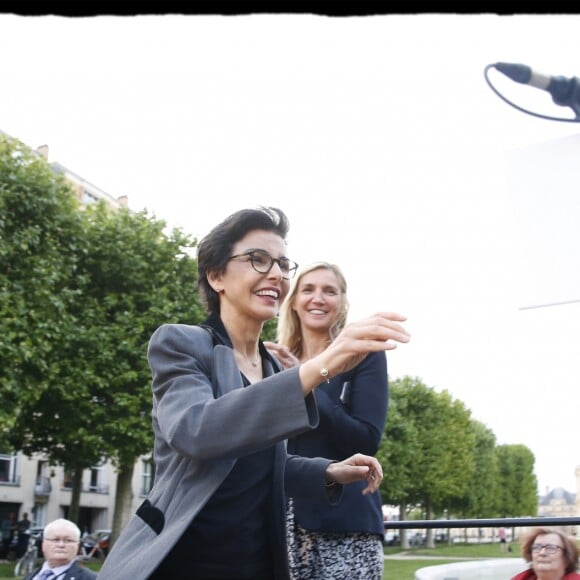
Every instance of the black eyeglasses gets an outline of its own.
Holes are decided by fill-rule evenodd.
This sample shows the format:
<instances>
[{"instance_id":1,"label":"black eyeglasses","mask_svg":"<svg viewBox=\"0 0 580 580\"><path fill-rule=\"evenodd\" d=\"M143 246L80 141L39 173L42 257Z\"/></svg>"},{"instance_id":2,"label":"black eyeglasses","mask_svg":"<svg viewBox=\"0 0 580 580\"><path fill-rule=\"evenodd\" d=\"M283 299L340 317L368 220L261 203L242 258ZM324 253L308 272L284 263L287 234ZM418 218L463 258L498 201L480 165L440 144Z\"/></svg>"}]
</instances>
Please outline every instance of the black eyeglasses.
<instances>
[{"instance_id":1,"label":"black eyeglasses","mask_svg":"<svg viewBox=\"0 0 580 580\"><path fill-rule=\"evenodd\" d=\"M564 550L563 547L552 544L533 544L531 548L532 552L536 552L536 553L540 552L544 549L546 553L552 555L556 553L559 549Z\"/></svg>"},{"instance_id":2,"label":"black eyeglasses","mask_svg":"<svg viewBox=\"0 0 580 580\"><path fill-rule=\"evenodd\" d=\"M249 251L229 257L228 261L242 257L247 257L255 271L262 274L266 274L269 273L275 263L277 263L282 273L282 277L287 280L288 280L294 277L299 264L285 257L279 258L273 258L270 254L263 250L249 250Z\"/></svg>"}]
</instances>

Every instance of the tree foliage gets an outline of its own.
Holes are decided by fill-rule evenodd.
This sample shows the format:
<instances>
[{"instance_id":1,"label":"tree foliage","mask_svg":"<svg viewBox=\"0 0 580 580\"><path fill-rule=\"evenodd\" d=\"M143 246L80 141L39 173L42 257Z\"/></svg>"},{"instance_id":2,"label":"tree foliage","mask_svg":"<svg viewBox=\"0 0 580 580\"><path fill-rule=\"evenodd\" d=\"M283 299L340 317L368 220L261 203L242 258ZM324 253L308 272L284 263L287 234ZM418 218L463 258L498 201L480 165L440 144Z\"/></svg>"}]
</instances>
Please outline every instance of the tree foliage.
<instances>
[{"instance_id":1,"label":"tree foliage","mask_svg":"<svg viewBox=\"0 0 580 580\"><path fill-rule=\"evenodd\" d=\"M273 318L265 322L261 334L260 338L264 341L269 341L276 342L277 318Z\"/></svg>"},{"instance_id":2,"label":"tree foliage","mask_svg":"<svg viewBox=\"0 0 580 580\"><path fill-rule=\"evenodd\" d=\"M475 466L465 493L451 501L448 507L450 512L456 516L472 518L489 518L498 516L497 505L499 478L499 473L496 449L496 438L491 430L478 421L472 420L469 425L474 437L474 458Z\"/></svg>"},{"instance_id":3,"label":"tree foliage","mask_svg":"<svg viewBox=\"0 0 580 580\"><path fill-rule=\"evenodd\" d=\"M407 376L390 382L390 405L386 428L377 457L383 466L384 474L381 490L383 503L400 506L400 519L407 519L410 511L429 519L440 516L481 518L492 517L514 517L537 514L537 481L533 472L534 456L528 448L522 445L509 445L497 446L494 433L483 424L471 418L471 413L462 402L453 399L447 391L438 392L424 385L419 379ZM428 545L431 545L431 537L428 529Z\"/></svg>"},{"instance_id":4,"label":"tree foliage","mask_svg":"<svg viewBox=\"0 0 580 580\"><path fill-rule=\"evenodd\" d=\"M520 444L515 445L501 445L496 448L499 472L498 495L498 513L500 517L519 517L536 515L538 502L537 493L537 479L534 473L535 457L529 448Z\"/></svg>"},{"instance_id":5,"label":"tree foliage","mask_svg":"<svg viewBox=\"0 0 580 580\"><path fill-rule=\"evenodd\" d=\"M390 503L404 498L409 505L442 506L451 498L464 493L474 468L473 446L475 438L469 428L470 414L461 401L453 400L447 391L438 392L426 386L418 378L404 377L391 382L390 389L391 408L386 428L385 438L381 445L380 456L384 463L385 476L382 491L384 499Z\"/></svg>"},{"instance_id":6,"label":"tree foliage","mask_svg":"<svg viewBox=\"0 0 580 580\"><path fill-rule=\"evenodd\" d=\"M197 323L204 315L198 297L196 285L196 262L187 251L195 242L176 229L168 235L164 233L165 224L142 213L132 213L125 209L111 211L101 203L85 209L87 245L79 265L83 301L77 305L77 315L82 332L77 341L77 364L82 365L92 409L90 430L101 440L103 453L117 465L131 463L152 449L150 371L147 362L147 344L152 333L160 324L168 322Z\"/></svg>"},{"instance_id":7,"label":"tree foliage","mask_svg":"<svg viewBox=\"0 0 580 580\"><path fill-rule=\"evenodd\" d=\"M378 451L376 455L383 467L384 476L381 488L382 501L386 504L399 505L404 504L412 508L409 494L414 485L414 466L421 452L421 447L419 431L410 410L404 387L412 379L405 378L390 382L390 392L388 416L384 434Z\"/></svg>"},{"instance_id":8,"label":"tree foliage","mask_svg":"<svg viewBox=\"0 0 580 580\"><path fill-rule=\"evenodd\" d=\"M49 415L54 416L54 409L44 407L45 394L52 390L62 394L65 401L68 396L59 381L66 363L61 357L64 337L68 336L74 321L71 315L71 307L79 298L77 290L71 283L75 275L83 231L81 214L67 184L52 172L45 160L15 139L0 134L0 415L3 428L0 437L0 443L5 448L15 445L17 449L51 450L60 446L60 438L55 438L51 427L43 434L42 443L37 446L30 436L27 426Z\"/></svg>"},{"instance_id":9,"label":"tree foliage","mask_svg":"<svg viewBox=\"0 0 580 580\"><path fill-rule=\"evenodd\" d=\"M14 140L4 137L0 143L0 212L2 292L0 296L1 330L0 411L3 415L3 444L26 454L45 453L51 463L64 465L73 474L108 459L118 466L132 465L139 456L152 451L150 372L146 356L148 340L155 328L165 322L197 323L204 315L197 293L196 260L189 254L196 242L176 228L167 235L165 222L126 209L110 210L102 203L84 207L77 204L66 182L52 172L45 160ZM73 504L79 495L73 491Z\"/></svg>"},{"instance_id":10,"label":"tree foliage","mask_svg":"<svg viewBox=\"0 0 580 580\"><path fill-rule=\"evenodd\" d=\"M469 428L470 413L461 402L453 399L447 391L437 392L423 384L418 378L405 377L390 382L390 409L385 434L378 455L385 471L381 491L384 502L400 506L401 518L405 520L409 507L421 506L429 519L452 499L465 493L474 469L474 437ZM431 529L428 534L428 542L433 543ZM403 542L406 536L403 532Z\"/></svg>"}]
</instances>

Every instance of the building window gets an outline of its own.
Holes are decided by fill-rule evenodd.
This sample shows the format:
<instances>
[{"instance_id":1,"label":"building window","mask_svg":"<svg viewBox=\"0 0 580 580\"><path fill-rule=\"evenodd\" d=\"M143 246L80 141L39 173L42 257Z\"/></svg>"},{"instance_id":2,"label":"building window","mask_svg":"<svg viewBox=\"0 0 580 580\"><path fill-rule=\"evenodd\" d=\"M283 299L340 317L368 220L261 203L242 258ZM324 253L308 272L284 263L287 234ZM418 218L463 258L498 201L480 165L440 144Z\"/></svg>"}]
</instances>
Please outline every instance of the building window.
<instances>
[{"instance_id":1,"label":"building window","mask_svg":"<svg viewBox=\"0 0 580 580\"><path fill-rule=\"evenodd\" d=\"M143 496L147 495L151 489L153 484L154 467L151 459L141 459L141 478L140 495Z\"/></svg>"},{"instance_id":2,"label":"building window","mask_svg":"<svg viewBox=\"0 0 580 580\"><path fill-rule=\"evenodd\" d=\"M66 470L65 471L63 475L63 485L62 487L67 490L72 490L73 486L73 481L72 477L73 475L70 471Z\"/></svg>"},{"instance_id":3,"label":"building window","mask_svg":"<svg viewBox=\"0 0 580 580\"><path fill-rule=\"evenodd\" d=\"M31 512L32 518L32 525L35 527L44 527L47 522L47 507L46 503L35 503L32 508Z\"/></svg>"},{"instance_id":4,"label":"building window","mask_svg":"<svg viewBox=\"0 0 580 580\"><path fill-rule=\"evenodd\" d=\"M48 461L44 460L39 460L37 463L37 469L35 487L35 494L40 495L47 495L51 492L51 487L49 467Z\"/></svg>"},{"instance_id":5,"label":"building window","mask_svg":"<svg viewBox=\"0 0 580 580\"><path fill-rule=\"evenodd\" d=\"M85 189L84 188L82 195L82 202L86 204L89 204L98 202L99 198L94 194Z\"/></svg>"},{"instance_id":6,"label":"building window","mask_svg":"<svg viewBox=\"0 0 580 580\"><path fill-rule=\"evenodd\" d=\"M104 492L106 488L103 481L103 470L102 466L93 466L90 470L90 474L89 491L98 492Z\"/></svg>"},{"instance_id":7,"label":"building window","mask_svg":"<svg viewBox=\"0 0 580 580\"><path fill-rule=\"evenodd\" d=\"M16 483L16 453L0 453L0 482L5 483Z\"/></svg>"},{"instance_id":8,"label":"building window","mask_svg":"<svg viewBox=\"0 0 580 580\"><path fill-rule=\"evenodd\" d=\"M0 482L7 483L16 483L16 469L17 461L16 454L12 454L0 453Z\"/></svg>"}]
</instances>

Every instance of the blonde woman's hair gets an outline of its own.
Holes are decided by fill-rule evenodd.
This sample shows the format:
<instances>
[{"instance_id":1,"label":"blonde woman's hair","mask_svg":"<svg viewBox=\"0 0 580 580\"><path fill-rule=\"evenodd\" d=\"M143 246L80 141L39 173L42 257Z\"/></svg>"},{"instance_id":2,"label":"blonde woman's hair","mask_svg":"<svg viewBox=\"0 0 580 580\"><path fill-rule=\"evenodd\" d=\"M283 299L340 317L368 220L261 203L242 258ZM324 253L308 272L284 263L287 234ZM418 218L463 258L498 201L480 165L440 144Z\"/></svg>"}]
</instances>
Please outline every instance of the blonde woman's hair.
<instances>
[{"instance_id":1,"label":"blonde woman's hair","mask_svg":"<svg viewBox=\"0 0 580 580\"><path fill-rule=\"evenodd\" d=\"M289 292L280 309L277 330L277 342L288 347L294 355L300 358L303 350L300 321L296 312L292 307L296 297L301 280L307 274L321 269L333 272L337 279L342 303L335 320L329 330L329 343L333 341L346 324L348 307L347 290L347 283L344 275L337 265L322 261L313 263L301 268L297 276L292 280Z\"/></svg>"}]
</instances>

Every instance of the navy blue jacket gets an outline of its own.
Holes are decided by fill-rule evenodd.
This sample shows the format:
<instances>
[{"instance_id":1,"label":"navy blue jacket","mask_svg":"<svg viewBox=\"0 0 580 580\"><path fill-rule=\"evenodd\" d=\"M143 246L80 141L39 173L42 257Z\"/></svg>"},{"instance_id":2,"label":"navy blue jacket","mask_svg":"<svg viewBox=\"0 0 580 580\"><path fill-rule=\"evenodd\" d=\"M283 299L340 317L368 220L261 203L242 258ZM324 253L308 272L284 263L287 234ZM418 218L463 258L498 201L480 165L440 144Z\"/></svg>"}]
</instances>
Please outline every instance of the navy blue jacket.
<instances>
[{"instance_id":1,"label":"navy blue jacket","mask_svg":"<svg viewBox=\"0 0 580 580\"><path fill-rule=\"evenodd\" d=\"M349 372L339 375L317 387L315 393L320 418L318 427L289 439L287 452L307 457L325 457L340 461L358 452L370 455L376 455L385 427L388 409L388 383L386 354L382 352L369 354L362 362ZM293 497L296 522L308 531L331 532L375 532L383 536L384 528L380 491L363 496L361 492L367 483L363 481L344 486L342 501L336 506Z\"/></svg>"}]
</instances>

